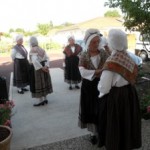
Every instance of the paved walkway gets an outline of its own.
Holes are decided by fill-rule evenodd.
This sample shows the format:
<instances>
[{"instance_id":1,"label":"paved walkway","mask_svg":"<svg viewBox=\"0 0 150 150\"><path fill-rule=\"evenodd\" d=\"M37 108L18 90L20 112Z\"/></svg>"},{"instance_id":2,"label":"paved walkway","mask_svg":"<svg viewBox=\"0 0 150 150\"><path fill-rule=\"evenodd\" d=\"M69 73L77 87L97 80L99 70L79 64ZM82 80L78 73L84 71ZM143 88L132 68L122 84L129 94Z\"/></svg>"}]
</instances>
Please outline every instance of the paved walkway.
<instances>
[{"instance_id":1,"label":"paved walkway","mask_svg":"<svg viewBox=\"0 0 150 150\"><path fill-rule=\"evenodd\" d=\"M84 135L88 134L86 130L81 130L78 126L78 118L79 100L80 90L75 89L71 91L68 90L68 84L64 83L63 76L63 69L50 69L52 79L53 87L54 92L48 96L49 104L45 106L37 107L32 107L35 100L31 98L30 92L26 92L25 94L21 95L17 93L17 89L11 86L12 88L10 94L14 101L16 105L14 111L14 115L12 118L13 137L12 139L11 150L20 150L24 148L27 148L45 144L51 143Z\"/></svg>"},{"instance_id":2,"label":"paved walkway","mask_svg":"<svg viewBox=\"0 0 150 150\"><path fill-rule=\"evenodd\" d=\"M14 114L12 118L12 124L13 134L11 146L11 150L102 150L104 149L99 149L95 146L93 146L88 142L89 134L86 130L81 130L78 126L78 118L79 102L80 90L76 90L68 91L68 84L64 83L63 76L63 70L58 68L50 69L52 80L54 92L48 96L49 104L45 106L37 107L32 107L35 100L31 98L30 92L26 92L24 95L19 95L16 88L12 86L12 76L11 74L10 92L10 96L14 100L16 105L14 109ZM143 145L140 150L150 150L150 120L147 121L143 120L142 123Z\"/></svg>"}]
</instances>

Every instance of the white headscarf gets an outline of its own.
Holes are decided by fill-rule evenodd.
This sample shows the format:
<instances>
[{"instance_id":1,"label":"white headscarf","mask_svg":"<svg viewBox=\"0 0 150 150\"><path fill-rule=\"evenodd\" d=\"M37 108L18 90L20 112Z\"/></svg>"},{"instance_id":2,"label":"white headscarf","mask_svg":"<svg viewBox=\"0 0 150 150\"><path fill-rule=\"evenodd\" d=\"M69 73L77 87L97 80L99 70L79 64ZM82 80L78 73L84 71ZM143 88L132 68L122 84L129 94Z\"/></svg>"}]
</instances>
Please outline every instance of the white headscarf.
<instances>
[{"instance_id":1,"label":"white headscarf","mask_svg":"<svg viewBox=\"0 0 150 150\"><path fill-rule=\"evenodd\" d=\"M91 29L93 28L89 29L86 31L84 39L85 43L85 49L88 50L89 46L90 43L93 38L97 36L101 37L102 35L98 29Z\"/></svg>"},{"instance_id":2,"label":"white headscarf","mask_svg":"<svg viewBox=\"0 0 150 150\"><path fill-rule=\"evenodd\" d=\"M23 39L23 35L17 35L16 38L16 42L20 40L21 39Z\"/></svg>"},{"instance_id":3,"label":"white headscarf","mask_svg":"<svg viewBox=\"0 0 150 150\"><path fill-rule=\"evenodd\" d=\"M68 37L68 41L71 39L75 40L75 37L73 35L69 35Z\"/></svg>"},{"instance_id":4,"label":"white headscarf","mask_svg":"<svg viewBox=\"0 0 150 150\"><path fill-rule=\"evenodd\" d=\"M32 36L31 36L29 40L30 47L38 46L38 41L36 37Z\"/></svg>"},{"instance_id":5,"label":"white headscarf","mask_svg":"<svg viewBox=\"0 0 150 150\"><path fill-rule=\"evenodd\" d=\"M128 47L127 38L127 37L126 33L119 29L112 29L109 31L108 38L108 44L109 48L113 51L126 51Z\"/></svg>"},{"instance_id":6,"label":"white headscarf","mask_svg":"<svg viewBox=\"0 0 150 150\"><path fill-rule=\"evenodd\" d=\"M43 58L45 54L45 50L38 46L38 41L36 37L35 36L31 36L29 40L29 42L31 49L30 53L38 53L38 57L39 55L42 59Z\"/></svg>"}]
</instances>

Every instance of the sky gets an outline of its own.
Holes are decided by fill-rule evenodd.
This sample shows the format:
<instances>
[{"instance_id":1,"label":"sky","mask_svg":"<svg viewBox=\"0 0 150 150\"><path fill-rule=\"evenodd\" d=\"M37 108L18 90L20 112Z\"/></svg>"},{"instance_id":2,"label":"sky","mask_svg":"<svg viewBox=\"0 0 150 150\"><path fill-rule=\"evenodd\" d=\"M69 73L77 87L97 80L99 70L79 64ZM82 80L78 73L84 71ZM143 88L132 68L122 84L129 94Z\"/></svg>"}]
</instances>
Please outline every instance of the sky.
<instances>
[{"instance_id":1,"label":"sky","mask_svg":"<svg viewBox=\"0 0 150 150\"><path fill-rule=\"evenodd\" d=\"M77 23L101 16L109 9L105 7L104 6L104 2L107 0L1 0L0 5L0 30L1 32L5 32L9 31L10 28L16 29L17 28L22 28L26 30L31 30L29 31L36 29L38 23L48 23L52 21L54 25L59 25L66 22Z\"/></svg>"}]
</instances>

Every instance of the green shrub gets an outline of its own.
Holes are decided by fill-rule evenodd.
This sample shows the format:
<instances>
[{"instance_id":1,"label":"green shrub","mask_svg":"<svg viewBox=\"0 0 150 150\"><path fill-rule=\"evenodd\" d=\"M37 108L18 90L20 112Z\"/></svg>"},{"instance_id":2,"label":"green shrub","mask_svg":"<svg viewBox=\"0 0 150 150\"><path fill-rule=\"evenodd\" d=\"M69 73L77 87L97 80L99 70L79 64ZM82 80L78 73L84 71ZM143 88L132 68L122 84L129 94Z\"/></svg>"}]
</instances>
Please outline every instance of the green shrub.
<instances>
[{"instance_id":1,"label":"green shrub","mask_svg":"<svg viewBox=\"0 0 150 150\"><path fill-rule=\"evenodd\" d=\"M43 42L45 43L40 43L40 45L43 49L48 50L59 50L61 47L61 45L55 42Z\"/></svg>"},{"instance_id":2,"label":"green shrub","mask_svg":"<svg viewBox=\"0 0 150 150\"><path fill-rule=\"evenodd\" d=\"M5 41L0 41L0 53L9 53L12 48L13 44L11 42Z\"/></svg>"},{"instance_id":3,"label":"green shrub","mask_svg":"<svg viewBox=\"0 0 150 150\"><path fill-rule=\"evenodd\" d=\"M140 102L140 106L141 114L142 118L146 119L150 119L150 113L147 112L147 107L150 106L150 83L148 82L144 82L139 85L137 85L137 89L138 95Z\"/></svg>"}]
</instances>

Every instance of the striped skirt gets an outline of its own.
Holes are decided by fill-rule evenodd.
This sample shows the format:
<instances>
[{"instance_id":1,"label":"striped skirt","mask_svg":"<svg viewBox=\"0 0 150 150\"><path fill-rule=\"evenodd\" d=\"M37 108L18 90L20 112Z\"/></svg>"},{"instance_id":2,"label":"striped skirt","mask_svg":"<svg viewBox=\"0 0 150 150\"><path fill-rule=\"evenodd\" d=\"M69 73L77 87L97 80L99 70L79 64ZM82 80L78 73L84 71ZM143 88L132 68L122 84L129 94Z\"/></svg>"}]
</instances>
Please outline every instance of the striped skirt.
<instances>
[{"instance_id":1,"label":"striped skirt","mask_svg":"<svg viewBox=\"0 0 150 150\"><path fill-rule=\"evenodd\" d=\"M14 86L18 87L19 88L25 87L25 86L29 85L29 64L27 59L15 59L14 62L14 75L13 82Z\"/></svg>"},{"instance_id":2,"label":"striped skirt","mask_svg":"<svg viewBox=\"0 0 150 150\"><path fill-rule=\"evenodd\" d=\"M53 89L51 79L50 73L43 72L41 69L36 71L33 66L32 64L30 67L30 90L32 94L32 97L35 98L39 98L43 96L45 96L53 92Z\"/></svg>"}]
</instances>

